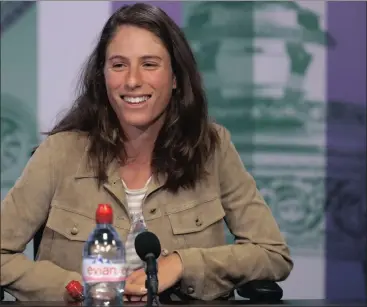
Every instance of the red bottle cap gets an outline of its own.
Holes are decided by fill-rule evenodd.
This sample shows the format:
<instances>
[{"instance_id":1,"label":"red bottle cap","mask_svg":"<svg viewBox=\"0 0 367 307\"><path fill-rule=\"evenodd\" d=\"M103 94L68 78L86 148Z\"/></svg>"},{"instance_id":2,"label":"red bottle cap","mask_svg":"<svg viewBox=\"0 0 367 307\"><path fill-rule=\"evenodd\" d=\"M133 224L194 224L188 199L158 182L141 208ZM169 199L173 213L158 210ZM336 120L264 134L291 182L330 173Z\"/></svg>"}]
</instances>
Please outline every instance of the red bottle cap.
<instances>
[{"instance_id":1,"label":"red bottle cap","mask_svg":"<svg viewBox=\"0 0 367 307\"><path fill-rule=\"evenodd\" d=\"M78 281L74 280L72 280L65 287L71 297L76 300L80 301L84 299L83 291L83 287Z\"/></svg>"},{"instance_id":2,"label":"red bottle cap","mask_svg":"<svg viewBox=\"0 0 367 307\"><path fill-rule=\"evenodd\" d=\"M99 204L97 209L96 212L96 223L101 224L112 224L113 220L113 212L112 207L108 204Z\"/></svg>"}]
</instances>

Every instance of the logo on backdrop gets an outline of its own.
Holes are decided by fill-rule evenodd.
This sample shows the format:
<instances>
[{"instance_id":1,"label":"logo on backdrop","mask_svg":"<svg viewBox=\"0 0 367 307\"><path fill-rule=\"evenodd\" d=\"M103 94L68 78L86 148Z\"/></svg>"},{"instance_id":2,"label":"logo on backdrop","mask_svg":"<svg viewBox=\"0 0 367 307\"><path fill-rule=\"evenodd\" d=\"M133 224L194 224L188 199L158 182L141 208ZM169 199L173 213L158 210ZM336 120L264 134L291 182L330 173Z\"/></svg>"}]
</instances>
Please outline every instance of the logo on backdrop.
<instances>
[{"instance_id":1,"label":"logo on backdrop","mask_svg":"<svg viewBox=\"0 0 367 307\"><path fill-rule=\"evenodd\" d=\"M1 34L2 34L7 30L14 24L16 23L18 19L22 17L28 10L30 8L35 4L35 1L3 1L0 3L1 13Z\"/></svg>"},{"instance_id":2,"label":"logo on backdrop","mask_svg":"<svg viewBox=\"0 0 367 307\"><path fill-rule=\"evenodd\" d=\"M321 22L318 13L302 7L295 2L253 2L204 2L192 5L186 19L184 29L198 59L198 64L203 76L208 98L211 115L230 130L235 144L246 166L254 176L262 193L270 206L293 252L297 254L320 254L324 249L325 221L325 205L334 217L337 228L346 236L359 234L358 229L350 230L353 224L336 217L337 211L332 209L341 206L348 206L340 195L329 201L330 191L346 177L334 179L333 187L325 187L326 149L326 85L319 77L325 75L325 60L327 49L335 47L335 41L330 35L321 29ZM361 149L350 147L347 156L341 155L341 143L332 148L336 161L341 158L346 161L357 158L356 163L361 162ZM343 111L337 116L355 116L362 110L356 110L353 104L343 102L339 105ZM357 191L346 188L348 184L344 185L344 190L337 193L352 194L358 199ZM363 122L352 128L359 132L363 127ZM347 181L354 181L356 176L351 175ZM358 168L348 171L355 175ZM353 218L361 218L355 214Z\"/></svg>"},{"instance_id":3,"label":"logo on backdrop","mask_svg":"<svg viewBox=\"0 0 367 307\"><path fill-rule=\"evenodd\" d=\"M1 175L1 187L2 191L10 188L14 183L22 171L26 162L28 161L32 149L37 143L37 133L31 133L35 131L36 123L33 115L28 108L26 104L10 94L1 93Z\"/></svg>"},{"instance_id":4,"label":"logo on backdrop","mask_svg":"<svg viewBox=\"0 0 367 307\"><path fill-rule=\"evenodd\" d=\"M17 84L10 83L6 77L9 73L11 77L18 68L15 57L17 57L17 52L12 53L11 50L17 51L19 44L23 39L22 35L15 33L17 40L6 41L6 51L2 52L2 57L6 57L6 62L11 63L15 62L13 66L2 65L2 74L4 74L4 84L2 81L1 96L1 198L3 198L7 192L13 185L21 173L29 158L32 148L38 143L37 124L34 111L30 109L31 105L35 101L34 97L29 97L29 101L24 101L18 97L17 92L22 89L17 88ZM3 44L9 36L2 36L5 32L9 35L12 35L13 26L17 23L24 27L32 27L32 24L20 24L24 19L24 15L35 5L35 1L1 1L1 38ZM24 31L24 35L28 36L28 31ZM27 67L22 67L22 69L27 69Z\"/></svg>"}]
</instances>

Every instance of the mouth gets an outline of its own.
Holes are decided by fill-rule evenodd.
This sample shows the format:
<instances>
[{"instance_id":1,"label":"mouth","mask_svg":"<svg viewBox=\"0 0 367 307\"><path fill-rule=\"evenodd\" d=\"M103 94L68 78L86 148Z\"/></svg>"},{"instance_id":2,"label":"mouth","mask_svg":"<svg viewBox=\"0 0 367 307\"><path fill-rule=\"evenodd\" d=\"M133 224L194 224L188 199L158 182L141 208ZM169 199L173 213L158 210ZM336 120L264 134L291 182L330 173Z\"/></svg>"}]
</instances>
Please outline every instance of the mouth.
<instances>
[{"instance_id":1,"label":"mouth","mask_svg":"<svg viewBox=\"0 0 367 307\"><path fill-rule=\"evenodd\" d=\"M120 98L127 103L133 105L137 105L142 104L146 102L150 99L152 95L133 96L124 95L121 95Z\"/></svg>"}]
</instances>

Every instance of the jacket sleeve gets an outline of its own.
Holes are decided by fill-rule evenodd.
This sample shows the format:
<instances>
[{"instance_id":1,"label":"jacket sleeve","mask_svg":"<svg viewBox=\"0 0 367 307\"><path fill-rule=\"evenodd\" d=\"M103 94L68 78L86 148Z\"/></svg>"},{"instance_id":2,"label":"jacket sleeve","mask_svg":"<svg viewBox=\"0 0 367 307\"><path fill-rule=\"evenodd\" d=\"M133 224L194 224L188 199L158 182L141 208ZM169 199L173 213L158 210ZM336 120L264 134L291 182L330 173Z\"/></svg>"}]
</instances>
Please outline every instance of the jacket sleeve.
<instances>
[{"instance_id":1,"label":"jacket sleeve","mask_svg":"<svg viewBox=\"0 0 367 307\"><path fill-rule=\"evenodd\" d=\"M79 273L67 271L49 261L36 261L31 260L23 254L26 246L31 240L36 232L47 219L50 205L55 191L57 172L54 166L59 162L60 155L57 151L55 138L49 136L39 147L29 161L20 177L1 203L1 286L16 298L21 301L51 300L62 301L66 284L73 279L81 281L81 277Z\"/></svg>"},{"instance_id":2,"label":"jacket sleeve","mask_svg":"<svg viewBox=\"0 0 367 307\"><path fill-rule=\"evenodd\" d=\"M182 292L196 298L204 300L211 300L224 295L235 288L251 280L268 280L281 281L288 277L293 266L288 247L269 208L260 194L253 178L245 169L238 153L230 140L229 132L223 128L219 131L222 142L219 163L219 174L222 205L226 214L225 219L230 230L235 237L235 244L215 247L206 249L198 248L190 248L177 251L183 263L184 271L180 286Z\"/></svg>"}]
</instances>

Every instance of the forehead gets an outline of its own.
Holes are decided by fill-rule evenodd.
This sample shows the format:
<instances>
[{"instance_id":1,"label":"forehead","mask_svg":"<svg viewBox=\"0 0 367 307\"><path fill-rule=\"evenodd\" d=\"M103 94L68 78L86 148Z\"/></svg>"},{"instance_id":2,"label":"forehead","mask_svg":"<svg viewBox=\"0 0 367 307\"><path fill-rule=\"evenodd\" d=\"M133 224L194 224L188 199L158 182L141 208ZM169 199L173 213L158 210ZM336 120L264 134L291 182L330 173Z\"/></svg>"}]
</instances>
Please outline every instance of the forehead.
<instances>
[{"instance_id":1,"label":"forehead","mask_svg":"<svg viewBox=\"0 0 367 307\"><path fill-rule=\"evenodd\" d=\"M159 38L151 32L145 29L133 26L125 25L118 28L116 32L108 46L106 51L107 55L115 54L128 57L130 56L132 57L147 53L162 56L168 56L168 53L160 38Z\"/></svg>"}]
</instances>

